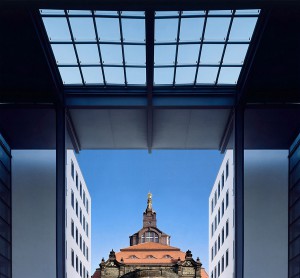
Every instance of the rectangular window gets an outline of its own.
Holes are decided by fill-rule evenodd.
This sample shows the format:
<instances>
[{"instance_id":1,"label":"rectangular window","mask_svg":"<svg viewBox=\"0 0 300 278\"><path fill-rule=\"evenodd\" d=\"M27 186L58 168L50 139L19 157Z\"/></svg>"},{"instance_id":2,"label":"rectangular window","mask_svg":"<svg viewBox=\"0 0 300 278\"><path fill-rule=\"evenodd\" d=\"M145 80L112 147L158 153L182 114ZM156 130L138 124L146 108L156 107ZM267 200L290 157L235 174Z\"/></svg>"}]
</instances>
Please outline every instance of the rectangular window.
<instances>
[{"instance_id":1,"label":"rectangular window","mask_svg":"<svg viewBox=\"0 0 300 278\"><path fill-rule=\"evenodd\" d=\"M80 244L80 250L82 250L82 236L80 234L80 242L79 240Z\"/></svg>"},{"instance_id":2,"label":"rectangular window","mask_svg":"<svg viewBox=\"0 0 300 278\"><path fill-rule=\"evenodd\" d=\"M220 241L220 234L218 237L218 252L220 249L220 244L221 246Z\"/></svg>"},{"instance_id":3,"label":"rectangular window","mask_svg":"<svg viewBox=\"0 0 300 278\"><path fill-rule=\"evenodd\" d=\"M221 272L225 271L224 270L224 256L222 256L221 263Z\"/></svg>"},{"instance_id":4,"label":"rectangular window","mask_svg":"<svg viewBox=\"0 0 300 278\"><path fill-rule=\"evenodd\" d=\"M214 271L214 276L217 277L217 270L215 266Z\"/></svg>"},{"instance_id":5,"label":"rectangular window","mask_svg":"<svg viewBox=\"0 0 300 278\"><path fill-rule=\"evenodd\" d=\"M85 207L85 191L83 189L83 203Z\"/></svg>"},{"instance_id":6,"label":"rectangular window","mask_svg":"<svg viewBox=\"0 0 300 278\"><path fill-rule=\"evenodd\" d=\"M214 278L213 274L213 270L211 273L211 278Z\"/></svg>"},{"instance_id":7,"label":"rectangular window","mask_svg":"<svg viewBox=\"0 0 300 278\"><path fill-rule=\"evenodd\" d=\"M220 181L218 184L218 200L220 196Z\"/></svg>"},{"instance_id":8,"label":"rectangular window","mask_svg":"<svg viewBox=\"0 0 300 278\"><path fill-rule=\"evenodd\" d=\"M222 201L221 210L221 214L223 218L224 212L224 198Z\"/></svg>"},{"instance_id":9,"label":"rectangular window","mask_svg":"<svg viewBox=\"0 0 300 278\"><path fill-rule=\"evenodd\" d=\"M87 221L86 223L86 232L87 238L89 236L88 225Z\"/></svg>"},{"instance_id":10,"label":"rectangular window","mask_svg":"<svg viewBox=\"0 0 300 278\"><path fill-rule=\"evenodd\" d=\"M214 206L216 206L217 202L217 190L215 191L214 200Z\"/></svg>"},{"instance_id":11,"label":"rectangular window","mask_svg":"<svg viewBox=\"0 0 300 278\"><path fill-rule=\"evenodd\" d=\"M76 242L78 245L78 229L76 227Z\"/></svg>"},{"instance_id":12,"label":"rectangular window","mask_svg":"<svg viewBox=\"0 0 300 278\"><path fill-rule=\"evenodd\" d=\"M218 263L218 278L220 275L220 260Z\"/></svg>"},{"instance_id":13,"label":"rectangular window","mask_svg":"<svg viewBox=\"0 0 300 278\"><path fill-rule=\"evenodd\" d=\"M86 245L86 257L87 261L89 261L89 257L88 248Z\"/></svg>"},{"instance_id":14,"label":"rectangular window","mask_svg":"<svg viewBox=\"0 0 300 278\"><path fill-rule=\"evenodd\" d=\"M213 199L212 197L211 204L211 213L213 213L214 205Z\"/></svg>"},{"instance_id":15,"label":"rectangular window","mask_svg":"<svg viewBox=\"0 0 300 278\"><path fill-rule=\"evenodd\" d=\"M78 190L78 173L76 171L76 187Z\"/></svg>"},{"instance_id":16,"label":"rectangular window","mask_svg":"<svg viewBox=\"0 0 300 278\"><path fill-rule=\"evenodd\" d=\"M229 161L227 161L226 166L226 180L227 180L229 173Z\"/></svg>"},{"instance_id":17,"label":"rectangular window","mask_svg":"<svg viewBox=\"0 0 300 278\"><path fill-rule=\"evenodd\" d=\"M217 216L215 216L215 231L217 228Z\"/></svg>"},{"instance_id":18,"label":"rectangular window","mask_svg":"<svg viewBox=\"0 0 300 278\"><path fill-rule=\"evenodd\" d=\"M217 254L217 242L216 240L214 245L215 255Z\"/></svg>"},{"instance_id":19,"label":"rectangular window","mask_svg":"<svg viewBox=\"0 0 300 278\"><path fill-rule=\"evenodd\" d=\"M226 268L228 266L229 256L229 250L227 249L226 251L225 262Z\"/></svg>"},{"instance_id":20,"label":"rectangular window","mask_svg":"<svg viewBox=\"0 0 300 278\"><path fill-rule=\"evenodd\" d=\"M87 274L86 278L89 278L89 274L87 270Z\"/></svg>"},{"instance_id":21,"label":"rectangular window","mask_svg":"<svg viewBox=\"0 0 300 278\"><path fill-rule=\"evenodd\" d=\"M78 217L78 202L76 198L76 214Z\"/></svg>"},{"instance_id":22,"label":"rectangular window","mask_svg":"<svg viewBox=\"0 0 300 278\"><path fill-rule=\"evenodd\" d=\"M85 216L83 214L83 228L85 232L85 224L86 226L85 220Z\"/></svg>"},{"instance_id":23,"label":"rectangular window","mask_svg":"<svg viewBox=\"0 0 300 278\"><path fill-rule=\"evenodd\" d=\"M74 239L74 222L71 218L71 234Z\"/></svg>"},{"instance_id":24,"label":"rectangular window","mask_svg":"<svg viewBox=\"0 0 300 278\"><path fill-rule=\"evenodd\" d=\"M214 247L212 247L211 250L211 262L213 260L214 256Z\"/></svg>"},{"instance_id":25,"label":"rectangular window","mask_svg":"<svg viewBox=\"0 0 300 278\"><path fill-rule=\"evenodd\" d=\"M224 178L224 172L223 172L222 176L221 180L222 178L222 190L224 187L224 183L225 185Z\"/></svg>"},{"instance_id":26,"label":"rectangular window","mask_svg":"<svg viewBox=\"0 0 300 278\"><path fill-rule=\"evenodd\" d=\"M76 254L76 270L78 273L78 256Z\"/></svg>"},{"instance_id":27,"label":"rectangular window","mask_svg":"<svg viewBox=\"0 0 300 278\"><path fill-rule=\"evenodd\" d=\"M88 214L89 212L89 203L87 198L86 200L86 208Z\"/></svg>"},{"instance_id":28,"label":"rectangular window","mask_svg":"<svg viewBox=\"0 0 300 278\"><path fill-rule=\"evenodd\" d=\"M71 175L74 181L74 164L72 160L71 161Z\"/></svg>"},{"instance_id":29,"label":"rectangular window","mask_svg":"<svg viewBox=\"0 0 300 278\"><path fill-rule=\"evenodd\" d=\"M218 210L218 225L220 222L220 207Z\"/></svg>"},{"instance_id":30,"label":"rectangular window","mask_svg":"<svg viewBox=\"0 0 300 278\"><path fill-rule=\"evenodd\" d=\"M211 238L213 236L214 232L214 223L212 223L211 226Z\"/></svg>"},{"instance_id":31,"label":"rectangular window","mask_svg":"<svg viewBox=\"0 0 300 278\"><path fill-rule=\"evenodd\" d=\"M228 237L229 231L229 220L227 220L226 225L226 239Z\"/></svg>"},{"instance_id":32,"label":"rectangular window","mask_svg":"<svg viewBox=\"0 0 300 278\"><path fill-rule=\"evenodd\" d=\"M222 228L221 241L223 245L224 242L224 228Z\"/></svg>"},{"instance_id":33,"label":"rectangular window","mask_svg":"<svg viewBox=\"0 0 300 278\"><path fill-rule=\"evenodd\" d=\"M227 190L226 195L226 210L229 204L229 190Z\"/></svg>"},{"instance_id":34,"label":"rectangular window","mask_svg":"<svg viewBox=\"0 0 300 278\"><path fill-rule=\"evenodd\" d=\"M71 194L71 205L74 209L74 193L72 189Z\"/></svg>"},{"instance_id":35,"label":"rectangular window","mask_svg":"<svg viewBox=\"0 0 300 278\"><path fill-rule=\"evenodd\" d=\"M82 278L82 262L80 260L80 275Z\"/></svg>"},{"instance_id":36,"label":"rectangular window","mask_svg":"<svg viewBox=\"0 0 300 278\"><path fill-rule=\"evenodd\" d=\"M84 265L83 268L83 278L86 278L86 270Z\"/></svg>"},{"instance_id":37,"label":"rectangular window","mask_svg":"<svg viewBox=\"0 0 300 278\"><path fill-rule=\"evenodd\" d=\"M80 181L80 196L82 199L82 183Z\"/></svg>"},{"instance_id":38,"label":"rectangular window","mask_svg":"<svg viewBox=\"0 0 300 278\"><path fill-rule=\"evenodd\" d=\"M85 245L85 241L83 239L83 254L85 257L85 250L86 246Z\"/></svg>"},{"instance_id":39,"label":"rectangular window","mask_svg":"<svg viewBox=\"0 0 300 278\"><path fill-rule=\"evenodd\" d=\"M80 222L82 225L82 209L80 207Z\"/></svg>"},{"instance_id":40,"label":"rectangular window","mask_svg":"<svg viewBox=\"0 0 300 278\"><path fill-rule=\"evenodd\" d=\"M74 251L75 250L71 249L71 264L74 268Z\"/></svg>"}]
</instances>

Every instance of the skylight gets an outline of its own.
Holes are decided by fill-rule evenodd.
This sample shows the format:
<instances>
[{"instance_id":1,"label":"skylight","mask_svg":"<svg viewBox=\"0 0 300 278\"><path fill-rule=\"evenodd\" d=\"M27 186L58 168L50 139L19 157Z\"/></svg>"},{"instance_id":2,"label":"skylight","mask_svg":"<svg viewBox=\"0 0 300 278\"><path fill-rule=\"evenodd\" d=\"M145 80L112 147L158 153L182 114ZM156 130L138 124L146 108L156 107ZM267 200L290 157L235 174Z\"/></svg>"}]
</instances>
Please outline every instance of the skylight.
<instances>
[{"instance_id":1,"label":"skylight","mask_svg":"<svg viewBox=\"0 0 300 278\"><path fill-rule=\"evenodd\" d=\"M146 86L146 46L147 42L146 38L145 13L141 11L120 11L40 10L43 21L54 56L64 85L91 86L108 86L112 85L135 86ZM175 86L180 85L207 86L236 85L242 68L260 11L256 10L211 10L209 11L172 11L155 13L154 56L154 86L161 85Z\"/></svg>"}]
</instances>

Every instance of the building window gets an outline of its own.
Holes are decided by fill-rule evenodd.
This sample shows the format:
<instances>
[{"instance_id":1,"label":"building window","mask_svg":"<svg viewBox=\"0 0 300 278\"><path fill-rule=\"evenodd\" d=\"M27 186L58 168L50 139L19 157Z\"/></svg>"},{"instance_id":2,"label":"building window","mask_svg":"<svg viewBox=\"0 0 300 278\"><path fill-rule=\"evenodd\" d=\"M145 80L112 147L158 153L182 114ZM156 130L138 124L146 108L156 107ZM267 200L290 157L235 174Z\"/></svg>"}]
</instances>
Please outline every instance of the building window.
<instances>
[{"instance_id":1,"label":"building window","mask_svg":"<svg viewBox=\"0 0 300 278\"><path fill-rule=\"evenodd\" d=\"M226 239L228 237L229 231L229 220L227 220L226 225Z\"/></svg>"},{"instance_id":2,"label":"building window","mask_svg":"<svg viewBox=\"0 0 300 278\"><path fill-rule=\"evenodd\" d=\"M85 191L83 189L83 203L85 207Z\"/></svg>"},{"instance_id":3,"label":"building window","mask_svg":"<svg viewBox=\"0 0 300 278\"><path fill-rule=\"evenodd\" d=\"M71 264L74 268L74 251L75 250L71 249Z\"/></svg>"},{"instance_id":4,"label":"building window","mask_svg":"<svg viewBox=\"0 0 300 278\"><path fill-rule=\"evenodd\" d=\"M87 274L86 278L89 278L89 274L87 270Z\"/></svg>"},{"instance_id":5,"label":"building window","mask_svg":"<svg viewBox=\"0 0 300 278\"><path fill-rule=\"evenodd\" d=\"M88 223L86 221L86 232L87 238L89 236Z\"/></svg>"},{"instance_id":6,"label":"building window","mask_svg":"<svg viewBox=\"0 0 300 278\"><path fill-rule=\"evenodd\" d=\"M213 213L214 205L213 199L212 197L211 204L211 213Z\"/></svg>"},{"instance_id":7,"label":"building window","mask_svg":"<svg viewBox=\"0 0 300 278\"><path fill-rule=\"evenodd\" d=\"M76 227L76 242L78 245L78 229Z\"/></svg>"},{"instance_id":8,"label":"building window","mask_svg":"<svg viewBox=\"0 0 300 278\"><path fill-rule=\"evenodd\" d=\"M226 268L228 266L229 254L229 250L227 249L226 251L225 262Z\"/></svg>"},{"instance_id":9,"label":"building window","mask_svg":"<svg viewBox=\"0 0 300 278\"><path fill-rule=\"evenodd\" d=\"M71 205L74 209L74 193L72 189L71 194Z\"/></svg>"},{"instance_id":10,"label":"building window","mask_svg":"<svg viewBox=\"0 0 300 278\"><path fill-rule=\"evenodd\" d=\"M215 231L217 228L217 216L215 216L215 224L214 222L215 226Z\"/></svg>"},{"instance_id":11,"label":"building window","mask_svg":"<svg viewBox=\"0 0 300 278\"><path fill-rule=\"evenodd\" d=\"M213 270L211 273L211 278L214 278L213 274Z\"/></svg>"},{"instance_id":12,"label":"building window","mask_svg":"<svg viewBox=\"0 0 300 278\"><path fill-rule=\"evenodd\" d=\"M82 199L82 183L80 181L80 196Z\"/></svg>"},{"instance_id":13,"label":"building window","mask_svg":"<svg viewBox=\"0 0 300 278\"><path fill-rule=\"evenodd\" d=\"M214 223L212 221L211 228L211 237L213 237L214 231Z\"/></svg>"},{"instance_id":14,"label":"building window","mask_svg":"<svg viewBox=\"0 0 300 278\"><path fill-rule=\"evenodd\" d=\"M227 190L226 195L226 210L229 204L229 190Z\"/></svg>"},{"instance_id":15,"label":"building window","mask_svg":"<svg viewBox=\"0 0 300 278\"><path fill-rule=\"evenodd\" d=\"M218 200L220 196L220 181L218 184Z\"/></svg>"},{"instance_id":16,"label":"building window","mask_svg":"<svg viewBox=\"0 0 300 278\"><path fill-rule=\"evenodd\" d=\"M71 175L74 181L74 164L72 160L71 161Z\"/></svg>"},{"instance_id":17,"label":"building window","mask_svg":"<svg viewBox=\"0 0 300 278\"><path fill-rule=\"evenodd\" d=\"M149 231L151 232L146 232L142 235L141 240L142 243L147 242L159 242L159 238L157 233L153 232Z\"/></svg>"},{"instance_id":18,"label":"building window","mask_svg":"<svg viewBox=\"0 0 300 278\"><path fill-rule=\"evenodd\" d=\"M82 209L80 207L80 222L82 225Z\"/></svg>"},{"instance_id":19,"label":"building window","mask_svg":"<svg viewBox=\"0 0 300 278\"><path fill-rule=\"evenodd\" d=\"M211 252L211 262L213 260L214 256L214 247L212 245Z\"/></svg>"},{"instance_id":20,"label":"building window","mask_svg":"<svg viewBox=\"0 0 300 278\"><path fill-rule=\"evenodd\" d=\"M76 171L76 187L78 190L78 173Z\"/></svg>"},{"instance_id":21,"label":"building window","mask_svg":"<svg viewBox=\"0 0 300 278\"><path fill-rule=\"evenodd\" d=\"M88 248L86 245L86 257L87 261L89 261L89 257Z\"/></svg>"},{"instance_id":22,"label":"building window","mask_svg":"<svg viewBox=\"0 0 300 278\"><path fill-rule=\"evenodd\" d=\"M78 202L76 198L76 214L78 218Z\"/></svg>"},{"instance_id":23,"label":"building window","mask_svg":"<svg viewBox=\"0 0 300 278\"><path fill-rule=\"evenodd\" d=\"M74 239L74 222L71 218L71 234Z\"/></svg>"},{"instance_id":24,"label":"building window","mask_svg":"<svg viewBox=\"0 0 300 278\"><path fill-rule=\"evenodd\" d=\"M78 256L76 254L76 270L78 273Z\"/></svg>"},{"instance_id":25,"label":"building window","mask_svg":"<svg viewBox=\"0 0 300 278\"><path fill-rule=\"evenodd\" d=\"M221 238L221 242L223 245L224 241L224 228L222 228Z\"/></svg>"},{"instance_id":26,"label":"building window","mask_svg":"<svg viewBox=\"0 0 300 278\"><path fill-rule=\"evenodd\" d=\"M215 266L214 271L214 276L217 277L217 270Z\"/></svg>"},{"instance_id":27,"label":"building window","mask_svg":"<svg viewBox=\"0 0 300 278\"><path fill-rule=\"evenodd\" d=\"M85 232L85 227L86 223L85 220L85 216L83 214L83 228Z\"/></svg>"},{"instance_id":28,"label":"building window","mask_svg":"<svg viewBox=\"0 0 300 278\"><path fill-rule=\"evenodd\" d=\"M217 190L215 190L214 201L214 206L216 206L217 202Z\"/></svg>"},{"instance_id":29,"label":"building window","mask_svg":"<svg viewBox=\"0 0 300 278\"><path fill-rule=\"evenodd\" d=\"M218 278L220 275L220 260L218 263Z\"/></svg>"},{"instance_id":30,"label":"building window","mask_svg":"<svg viewBox=\"0 0 300 278\"><path fill-rule=\"evenodd\" d=\"M218 225L220 222L220 207L218 210Z\"/></svg>"},{"instance_id":31,"label":"building window","mask_svg":"<svg viewBox=\"0 0 300 278\"><path fill-rule=\"evenodd\" d=\"M222 174L222 179L221 177L222 183L222 190L224 187L224 183L225 185L224 178L224 171Z\"/></svg>"},{"instance_id":32,"label":"building window","mask_svg":"<svg viewBox=\"0 0 300 278\"><path fill-rule=\"evenodd\" d=\"M82 250L82 236L80 234L80 242L79 240L80 245L78 246L80 246L80 250Z\"/></svg>"},{"instance_id":33,"label":"building window","mask_svg":"<svg viewBox=\"0 0 300 278\"><path fill-rule=\"evenodd\" d=\"M83 268L83 278L86 278L86 270L84 265Z\"/></svg>"},{"instance_id":34,"label":"building window","mask_svg":"<svg viewBox=\"0 0 300 278\"><path fill-rule=\"evenodd\" d=\"M220 234L218 237L218 252L220 249L220 244L221 246L220 241Z\"/></svg>"},{"instance_id":35,"label":"building window","mask_svg":"<svg viewBox=\"0 0 300 278\"><path fill-rule=\"evenodd\" d=\"M229 161L227 161L226 166L226 180L227 180L229 173Z\"/></svg>"},{"instance_id":36,"label":"building window","mask_svg":"<svg viewBox=\"0 0 300 278\"><path fill-rule=\"evenodd\" d=\"M217 254L217 242L216 240L214 245L215 255Z\"/></svg>"},{"instance_id":37,"label":"building window","mask_svg":"<svg viewBox=\"0 0 300 278\"><path fill-rule=\"evenodd\" d=\"M221 272L225 271L224 270L224 256L222 256L221 263Z\"/></svg>"},{"instance_id":38,"label":"building window","mask_svg":"<svg viewBox=\"0 0 300 278\"><path fill-rule=\"evenodd\" d=\"M86 246L85 245L85 241L83 239L83 254L85 257L85 250Z\"/></svg>"},{"instance_id":39,"label":"building window","mask_svg":"<svg viewBox=\"0 0 300 278\"><path fill-rule=\"evenodd\" d=\"M88 214L89 212L89 203L87 198L86 200L86 208Z\"/></svg>"},{"instance_id":40,"label":"building window","mask_svg":"<svg viewBox=\"0 0 300 278\"><path fill-rule=\"evenodd\" d=\"M223 218L224 212L224 199L222 200L221 209L221 214Z\"/></svg>"},{"instance_id":41,"label":"building window","mask_svg":"<svg viewBox=\"0 0 300 278\"><path fill-rule=\"evenodd\" d=\"M80 275L82 278L82 262L80 260Z\"/></svg>"}]
</instances>

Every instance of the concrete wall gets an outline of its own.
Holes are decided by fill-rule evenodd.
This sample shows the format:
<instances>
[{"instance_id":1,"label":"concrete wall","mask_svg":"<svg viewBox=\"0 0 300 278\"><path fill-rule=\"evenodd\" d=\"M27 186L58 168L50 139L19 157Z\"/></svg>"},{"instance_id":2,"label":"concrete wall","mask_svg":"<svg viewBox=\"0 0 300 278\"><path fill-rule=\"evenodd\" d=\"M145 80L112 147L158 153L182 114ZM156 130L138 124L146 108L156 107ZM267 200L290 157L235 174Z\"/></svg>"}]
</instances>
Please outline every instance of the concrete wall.
<instances>
[{"instance_id":1,"label":"concrete wall","mask_svg":"<svg viewBox=\"0 0 300 278\"><path fill-rule=\"evenodd\" d=\"M244 260L244 278L259 278L274 277L282 278L287 277L288 265L288 150L283 150L279 151L260 150L256 151L245 151L245 231Z\"/></svg>"},{"instance_id":2,"label":"concrete wall","mask_svg":"<svg viewBox=\"0 0 300 278\"><path fill-rule=\"evenodd\" d=\"M55 176L56 172L55 167L55 151L50 151L16 150L12 152L12 256L13 266L12 273L14 278L22 278L26 277L35 278L51 278L56 277L56 264L55 260L56 256L56 243L55 204L56 200L55 195Z\"/></svg>"}]
</instances>

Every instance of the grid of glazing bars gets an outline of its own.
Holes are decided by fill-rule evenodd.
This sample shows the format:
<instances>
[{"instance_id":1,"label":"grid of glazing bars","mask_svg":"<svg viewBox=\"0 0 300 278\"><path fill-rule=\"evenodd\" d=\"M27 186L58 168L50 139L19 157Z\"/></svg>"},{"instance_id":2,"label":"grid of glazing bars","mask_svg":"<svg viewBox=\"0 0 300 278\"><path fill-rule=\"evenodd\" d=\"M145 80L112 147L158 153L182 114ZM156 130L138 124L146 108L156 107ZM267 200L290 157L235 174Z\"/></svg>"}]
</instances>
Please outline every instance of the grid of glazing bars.
<instances>
[{"instance_id":1,"label":"grid of glazing bars","mask_svg":"<svg viewBox=\"0 0 300 278\"><path fill-rule=\"evenodd\" d=\"M236 85L239 77L256 24L260 10L221 10L156 12L154 21L155 27L155 37L154 42L147 41L145 12L141 11L132 12L126 11L99 11L87 10L83 11L69 10L40 10L50 43L64 84L84 86L93 85L122 85L129 86L133 85L146 86L146 44L154 43L154 86L161 85L171 86L182 85L204 86Z\"/></svg>"}]
</instances>

